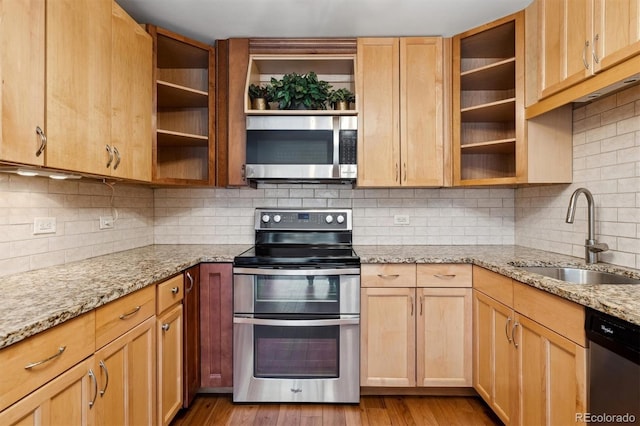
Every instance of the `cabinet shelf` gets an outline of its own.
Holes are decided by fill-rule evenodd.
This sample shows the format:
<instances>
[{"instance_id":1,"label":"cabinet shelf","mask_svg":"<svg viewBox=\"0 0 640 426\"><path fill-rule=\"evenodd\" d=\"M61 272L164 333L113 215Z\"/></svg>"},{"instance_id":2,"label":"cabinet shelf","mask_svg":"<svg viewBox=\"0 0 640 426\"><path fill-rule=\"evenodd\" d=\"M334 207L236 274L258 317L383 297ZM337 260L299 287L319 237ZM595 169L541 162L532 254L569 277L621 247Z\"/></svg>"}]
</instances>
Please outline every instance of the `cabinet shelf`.
<instances>
[{"instance_id":1,"label":"cabinet shelf","mask_svg":"<svg viewBox=\"0 0 640 426\"><path fill-rule=\"evenodd\" d=\"M460 74L461 80L461 90L505 90L514 89L515 85L515 56L501 61L466 71Z\"/></svg>"},{"instance_id":2,"label":"cabinet shelf","mask_svg":"<svg viewBox=\"0 0 640 426\"><path fill-rule=\"evenodd\" d=\"M208 146L209 136L191 134L166 130L157 129L158 146Z\"/></svg>"},{"instance_id":3,"label":"cabinet shelf","mask_svg":"<svg viewBox=\"0 0 640 426\"><path fill-rule=\"evenodd\" d=\"M355 54L337 54L327 55L323 54L303 55L295 54L293 55L250 55L245 86L245 105L244 110L245 114L266 115L356 115L358 110L256 110L251 108L251 102L247 92L250 84L263 85L270 83L271 78L281 79L284 74L291 73L305 74L312 71L316 73L319 79L328 82L334 89L345 88L355 93Z\"/></svg>"},{"instance_id":4,"label":"cabinet shelf","mask_svg":"<svg viewBox=\"0 0 640 426\"><path fill-rule=\"evenodd\" d=\"M461 109L461 122L509 122L515 120L515 97L503 100Z\"/></svg>"},{"instance_id":5,"label":"cabinet shelf","mask_svg":"<svg viewBox=\"0 0 640 426\"><path fill-rule=\"evenodd\" d=\"M208 93L204 91L198 90L164 81L158 80L157 83L157 99L158 107L167 108L167 107L182 108L206 108L208 105Z\"/></svg>"},{"instance_id":6,"label":"cabinet shelf","mask_svg":"<svg viewBox=\"0 0 640 426\"><path fill-rule=\"evenodd\" d=\"M516 138L510 138L508 139L498 140L467 144L461 146L462 153L463 155L472 153L477 154L504 154L513 153L515 149Z\"/></svg>"}]
</instances>

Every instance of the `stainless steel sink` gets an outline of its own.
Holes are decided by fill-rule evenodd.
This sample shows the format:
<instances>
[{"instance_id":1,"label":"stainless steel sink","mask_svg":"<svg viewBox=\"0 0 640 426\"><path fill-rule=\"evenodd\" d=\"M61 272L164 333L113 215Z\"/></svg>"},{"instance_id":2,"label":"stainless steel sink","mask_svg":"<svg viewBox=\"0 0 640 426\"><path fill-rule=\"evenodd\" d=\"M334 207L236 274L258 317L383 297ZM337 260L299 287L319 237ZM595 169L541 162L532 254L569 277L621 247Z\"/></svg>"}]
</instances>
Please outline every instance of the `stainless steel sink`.
<instances>
[{"instance_id":1,"label":"stainless steel sink","mask_svg":"<svg viewBox=\"0 0 640 426\"><path fill-rule=\"evenodd\" d=\"M605 272L588 270L579 268L569 267L519 267L520 269L552 278L568 282L580 284L640 284L640 279L636 279L616 274Z\"/></svg>"}]
</instances>

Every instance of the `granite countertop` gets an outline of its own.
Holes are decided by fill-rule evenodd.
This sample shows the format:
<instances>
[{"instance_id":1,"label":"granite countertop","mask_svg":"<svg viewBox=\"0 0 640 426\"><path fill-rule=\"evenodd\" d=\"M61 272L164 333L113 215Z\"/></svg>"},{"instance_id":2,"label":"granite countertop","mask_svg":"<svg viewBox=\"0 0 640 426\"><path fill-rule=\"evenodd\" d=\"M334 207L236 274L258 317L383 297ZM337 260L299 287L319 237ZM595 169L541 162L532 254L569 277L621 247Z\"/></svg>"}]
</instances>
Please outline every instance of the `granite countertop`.
<instances>
[{"instance_id":1,"label":"granite countertop","mask_svg":"<svg viewBox=\"0 0 640 426\"><path fill-rule=\"evenodd\" d=\"M71 263L8 276L0 278L0 291L3 296L0 302L0 349L96 308L134 291L163 280L201 262L232 262L234 257L250 247L246 245L152 245ZM355 246L362 263L468 263L478 265L565 298L640 325L640 285L583 285L571 284L519 270L517 266L584 266L584 262L578 258L516 246ZM640 278L640 271L606 264L597 264L589 268Z\"/></svg>"}]
</instances>

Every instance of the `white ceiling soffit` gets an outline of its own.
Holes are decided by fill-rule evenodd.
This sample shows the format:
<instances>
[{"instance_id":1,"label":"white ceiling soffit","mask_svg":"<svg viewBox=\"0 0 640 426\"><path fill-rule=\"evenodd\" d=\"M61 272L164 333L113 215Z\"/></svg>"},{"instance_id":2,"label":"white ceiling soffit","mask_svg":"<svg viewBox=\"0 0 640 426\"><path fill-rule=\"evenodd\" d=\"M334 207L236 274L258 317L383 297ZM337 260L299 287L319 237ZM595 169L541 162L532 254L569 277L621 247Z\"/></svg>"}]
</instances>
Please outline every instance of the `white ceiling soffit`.
<instances>
[{"instance_id":1,"label":"white ceiling soffit","mask_svg":"<svg viewBox=\"0 0 640 426\"><path fill-rule=\"evenodd\" d=\"M236 37L350 37L373 36L416 36L439 35L448 37L521 10L528 6L532 0L116 0L139 23L150 23L211 45L215 40Z\"/></svg>"}]
</instances>

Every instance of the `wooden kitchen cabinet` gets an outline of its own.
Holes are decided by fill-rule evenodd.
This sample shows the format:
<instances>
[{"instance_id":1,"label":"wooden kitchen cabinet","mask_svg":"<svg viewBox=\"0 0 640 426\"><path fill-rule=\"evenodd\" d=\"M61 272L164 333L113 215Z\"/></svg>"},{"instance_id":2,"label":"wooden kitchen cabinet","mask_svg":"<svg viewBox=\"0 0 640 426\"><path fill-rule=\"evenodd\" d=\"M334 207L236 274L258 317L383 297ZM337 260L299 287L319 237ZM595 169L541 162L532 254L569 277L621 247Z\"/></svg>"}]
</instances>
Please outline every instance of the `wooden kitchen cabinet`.
<instances>
[{"instance_id":1,"label":"wooden kitchen cabinet","mask_svg":"<svg viewBox=\"0 0 640 426\"><path fill-rule=\"evenodd\" d=\"M567 183L572 181L572 111L569 105L554 110L530 120L525 120L525 62L524 13L522 11L455 36L453 42L453 180L455 186L533 183Z\"/></svg>"},{"instance_id":2,"label":"wooden kitchen cabinet","mask_svg":"<svg viewBox=\"0 0 640 426\"><path fill-rule=\"evenodd\" d=\"M636 0L616 0L612 1L598 0L587 1L577 0L537 0L538 26L538 95L539 99L555 94L621 62L640 53L640 32L637 23L640 18L640 2Z\"/></svg>"},{"instance_id":3,"label":"wooden kitchen cabinet","mask_svg":"<svg viewBox=\"0 0 640 426\"><path fill-rule=\"evenodd\" d=\"M200 311L200 267L197 265L190 268L184 272L185 287L183 305L183 408L188 408L195 397L200 387L200 323L199 319Z\"/></svg>"},{"instance_id":4,"label":"wooden kitchen cabinet","mask_svg":"<svg viewBox=\"0 0 640 426\"><path fill-rule=\"evenodd\" d=\"M156 120L153 132L153 158L152 162L153 178L154 183L185 185L214 185L215 178L215 56L213 47L153 25L148 25L147 30L153 38L153 95Z\"/></svg>"},{"instance_id":5,"label":"wooden kitchen cabinet","mask_svg":"<svg viewBox=\"0 0 640 426\"><path fill-rule=\"evenodd\" d=\"M0 12L2 23L0 27L0 160L17 163L42 166L45 160L43 141L45 126L45 1L4 1ZM41 131L41 136L37 129Z\"/></svg>"},{"instance_id":6,"label":"wooden kitchen cabinet","mask_svg":"<svg viewBox=\"0 0 640 426\"><path fill-rule=\"evenodd\" d=\"M232 372L233 368L233 346L232 342L233 332L232 264L230 263L201 263L200 268L200 310L201 354L201 388L230 388L233 384Z\"/></svg>"},{"instance_id":7,"label":"wooden kitchen cabinet","mask_svg":"<svg viewBox=\"0 0 640 426\"><path fill-rule=\"evenodd\" d=\"M102 175L110 175L110 169L107 165L108 155L105 148L111 139L111 118L112 2L107 0L64 2L51 0L46 2L46 133L47 137L46 166L56 168Z\"/></svg>"},{"instance_id":8,"label":"wooden kitchen cabinet","mask_svg":"<svg viewBox=\"0 0 640 426\"><path fill-rule=\"evenodd\" d=\"M5 426L32 425L45 426L68 425L93 425L95 421L95 407L94 402L98 392L94 370L94 358L90 357L80 362L50 382L30 394L5 410L0 412L0 424Z\"/></svg>"},{"instance_id":9,"label":"wooden kitchen cabinet","mask_svg":"<svg viewBox=\"0 0 640 426\"><path fill-rule=\"evenodd\" d=\"M184 342L183 333L183 310L182 303L184 296L184 277L182 273L157 285L157 380L158 390L157 394L158 424L165 426L169 424L183 405L183 363L182 350Z\"/></svg>"},{"instance_id":10,"label":"wooden kitchen cabinet","mask_svg":"<svg viewBox=\"0 0 640 426\"><path fill-rule=\"evenodd\" d=\"M405 38L359 38L357 42L357 70L356 89L358 96L358 172L357 185L363 187L393 187L397 186L414 187L442 186L445 182L445 127L446 105L444 43L441 37L409 37Z\"/></svg>"},{"instance_id":11,"label":"wooden kitchen cabinet","mask_svg":"<svg viewBox=\"0 0 640 426\"><path fill-rule=\"evenodd\" d=\"M152 59L153 49L151 36L132 19L117 3L112 2L112 42L111 105L112 109L111 122L111 140L108 144L114 158L111 165L111 176L147 182L151 180L152 140Z\"/></svg>"},{"instance_id":12,"label":"wooden kitchen cabinet","mask_svg":"<svg viewBox=\"0 0 640 426\"><path fill-rule=\"evenodd\" d=\"M472 355L471 322L471 265L424 265L404 264L378 264L374 265L362 265L361 314L361 386L432 387L470 387L472 383L471 376Z\"/></svg>"},{"instance_id":13,"label":"wooden kitchen cabinet","mask_svg":"<svg viewBox=\"0 0 640 426\"><path fill-rule=\"evenodd\" d=\"M586 354L584 330L584 308L576 304L479 267L474 267L474 284L473 299L474 321L474 388L505 424L527 425L532 424L578 424L575 414L586 412Z\"/></svg>"}]
</instances>

